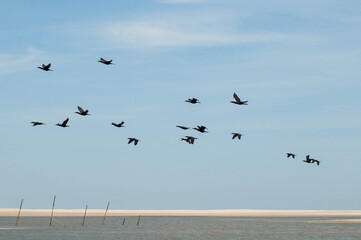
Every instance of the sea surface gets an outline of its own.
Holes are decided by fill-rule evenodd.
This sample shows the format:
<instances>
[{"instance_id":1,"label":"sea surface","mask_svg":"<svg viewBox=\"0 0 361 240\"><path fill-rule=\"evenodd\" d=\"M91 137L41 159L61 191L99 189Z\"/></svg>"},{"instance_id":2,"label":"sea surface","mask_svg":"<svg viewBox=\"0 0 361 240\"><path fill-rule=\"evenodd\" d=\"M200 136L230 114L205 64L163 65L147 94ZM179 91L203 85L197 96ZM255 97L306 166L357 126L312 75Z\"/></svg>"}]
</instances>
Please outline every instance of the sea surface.
<instances>
[{"instance_id":1,"label":"sea surface","mask_svg":"<svg viewBox=\"0 0 361 240\"><path fill-rule=\"evenodd\" d=\"M341 240L345 239L350 240L361 240L361 223L336 223L312 222L315 220L323 220L323 218L246 218L200 217L141 217L138 225L138 217L126 217L123 225L124 217L108 217L102 227L102 217L88 217L85 221L85 226L82 226L82 217L55 217L52 226L49 226L50 217L24 217L20 219L17 227L15 227L16 218L12 217L0 217L0 240L66 240L70 239L79 240L104 240L127 239L145 239L154 240L165 239L169 240L184 239L239 239L264 240L268 239L283 240L308 240L312 239L319 240Z\"/></svg>"}]
</instances>

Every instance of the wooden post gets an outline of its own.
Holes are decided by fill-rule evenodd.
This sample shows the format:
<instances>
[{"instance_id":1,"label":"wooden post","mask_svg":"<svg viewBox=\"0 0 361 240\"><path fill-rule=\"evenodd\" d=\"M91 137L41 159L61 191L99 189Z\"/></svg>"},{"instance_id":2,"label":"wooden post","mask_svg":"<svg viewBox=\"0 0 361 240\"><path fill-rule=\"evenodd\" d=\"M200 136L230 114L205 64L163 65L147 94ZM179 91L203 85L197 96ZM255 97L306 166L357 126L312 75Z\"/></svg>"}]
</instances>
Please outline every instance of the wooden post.
<instances>
[{"instance_id":1,"label":"wooden post","mask_svg":"<svg viewBox=\"0 0 361 240\"><path fill-rule=\"evenodd\" d=\"M137 223L137 227L138 226L140 221L141 215L139 215Z\"/></svg>"},{"instance_id":2,"label":"wooden post","mask_svg":"<svg viewBox=\"0 0 361 240\"><path fill-rule=\"evenodd\" d=\"M107 212L109 207L110 201L109 201L107 205L107 207L103 218L102 225L104 225L106 217Z\"/></svg>"},{"instance_id":3,"label":"wooden post","mask_svg":"<svg viewBox=\"0 0 361 240\"><path fill-rule=\"evenodd\" d=\"M122 225L126 224L125 223L126 218L124 218Z\"/></svg>"},{"instance_id":4,"label":"wooden post","mask_svg":"<svg viewBox=\"0 0 361 240\"><path fill-rule=\"evenodd\" d=\"M86 215L87 210L88 206L87 204L85 210L85 211L83 219L82 226L84 226Z\"/></svg>"},{"instance_id":5,"label":"wooden post","mask_svg":"<svg viewBox=\"0 0 361 240\"><path fill-rule=\"evenodd\" d=\"M15 226L19 225L18 224L18 220L19 220L22 207L23 203L23 199L22 197L21 204L20 205L18 214Z\"/></svg>"},{"instance_id":6,"label":"wooden post","mask_svg":"<svg viewBox=\"0 0 361 240\"><path fill-rule=\"evenodd\" d=\"M49 223L50 227L52 225L53 215L55 203L56 197L56 195L54 195L53 203L52 208L51 216L50 221L50 225Z\"/></svg>"}]
</instances>

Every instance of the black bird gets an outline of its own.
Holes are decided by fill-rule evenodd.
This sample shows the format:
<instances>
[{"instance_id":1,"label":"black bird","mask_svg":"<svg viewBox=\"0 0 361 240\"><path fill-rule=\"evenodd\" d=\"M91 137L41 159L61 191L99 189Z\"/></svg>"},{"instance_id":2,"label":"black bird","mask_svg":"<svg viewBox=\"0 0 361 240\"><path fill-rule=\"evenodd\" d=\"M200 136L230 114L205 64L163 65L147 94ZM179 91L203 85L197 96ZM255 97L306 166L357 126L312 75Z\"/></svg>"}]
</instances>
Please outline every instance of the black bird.
<instances>
[{"instance_id":1,"label":"black bird","mask_svg":"<svg viewBox=\"0 0 361 240\"><path fill-rule=\"evenodd\" d=\"M123 126L124 122L123 120L121 123L117 124L113 122L112 123L113 126L120 128L121 127L125 127Z\"/></svg>"},{"instance_id":2,"label":"black bird","mask_svg":"<svg viewBox=\"0 0 361 240\"><path fill-rule=\"evenodd\" d=\"M102 58L99 59L101 60L97 61L106 65L110 65L113 64L113 65L115 64L111 62L114 60L110 60L108 61Z\"/></svg>"},{"instance_id":3,"label":"black bird","mask_svg":"<svg viewBox=\"0 0 361 240\"><path fill-rule=\"evenodd\" d=\"M33 128L35 126L41 125L45 125L45 123L39 122L30 122L33 124Z\"/></svg>"},{"instance_id":4,"label":"black bird","mask_svg":"<svg viewBox=\"0 0 361 240\"><path fill-rule=\"evenodd\" d=\"M241 101L239 97L238 97L236 93L234 93L233 96L236 101L229 101L232 103L239 105L248 105L248 100L246 101Z\"/></svg>"},{"instance_id":5,"label":"black bird","mask_svg":"<svg viewBox=\"0 0 361 240\"><path fill-rule=\"evenodd\" d=\"M55 125L62 127L65 127L63 128L68 127L69 127L67 124L69 120L69 118L68 118L61 124L59 124L59 123Z\"/></svg>"},{"instance_id":6,"label":"black bird","mask_svg":"<svg viewBox=\"0 0 361 240\"><path fill-rule=\"evenodd\" d=\"M128 144L132 143L133 141L135 146L136 145L137 145L140 140L139 140L135 138L127 138L129 139Z\"/></svg>"},{"instance_id":7,"label":"black bird","mask_svg":"<svg viewBox=\"0 0 361 240\"><path fill-rule=\"evenodd\" d=\"M178 126L175 126L184 130L188 130L190 128L188 127L176 125Z\"/></svg>"},{"instance_id":8,"label":"black bird","mask_svg":"<svg viewBox=\"0 0 361 240\"><path fill-rule=\"evenodd\" d=\"M316 162L316 163L319 167L320 161L319 160L312 159L312 163Z\"/></svg>"},{"instance_id":9,"label":"black bird","mask_svg":"<svg viewBox=\"0 0 361 240\"><path fill-rule=\"evenodd\" d=\"M51 63L47 64L49 65L42 64L42 66L37 68L44 70L45 71L54 71L50 69L51 65Z\"/></svg>"},{"instance_id":10,"label":"black bird","mask_svg":"<svg viewBox=\"0 0 361 240\"><path fill-rule=\"evenodd\" d=\"M190 136L185 136L185 138L181 138L181 141L185 141L189 143L190 144L194 144L195 139L197 139L197 138Z\"/></svg>"},{"instance_id":11,"label":"black bird","mask_svg":"<svg viewBox=\"0 0 361 240\"><path fill-rule=\"evenodd\" d=\"M305 160L303 160L303 162L310 163L312 163L312 159L309 158L309 155L307 155Z\"/></svg>"},{"instance_id":12,"label":"black bird","mask_svg":"<svg viewBox=\"0 0 361 240\"><path fill-rule=\"evenodd\" d=\"M294 159L296 155L297 154L289 153L285 153L287 154L287 158L292 157Z\"/></svg>"},{"instance_id":13,"label":"black bird","mask_svg":"<svg viewBox=\"0 0 361 240\"><path fill-rule=\"evenodd\" d=\"M198 131L202 133L207 133L209 132L204 130L208 129L204 126L198 126L197 124L197 128L193 128L193 129Z\"/></svg>"},{"instance_id":14,"label":"black bird","mask_svg":"<svg viewBox=\"0 0 361 240\"><path fill-rule=\"evenodd\" d=\"M184 101L187 102L194 104L199 103L201 103L198 99L194 98L190 99L190 98Z\"/></svg>"},{"instance_id":15,"label":"black bird","mask_svg":"<svg viewBox=\"0 0 361 240\"><path fill-rule=\"evenodd\" d=\"M237 139L241 139L241 136L244 134L236 133L230 133L234 135L233 136L232 139L239 138Z\"/></svg>"},{"instance_id":16,"label":"black bird","mask_svg":"<svg viewBox=\"0 0 361 240\"><path fill-rule=\"evenodd\" d=\"M80 115L84 116L91 115L89 114L88 113L89 110L84 111L79 105L78 108L79 112L74 112Z\"/></svg>"}]
</instances>

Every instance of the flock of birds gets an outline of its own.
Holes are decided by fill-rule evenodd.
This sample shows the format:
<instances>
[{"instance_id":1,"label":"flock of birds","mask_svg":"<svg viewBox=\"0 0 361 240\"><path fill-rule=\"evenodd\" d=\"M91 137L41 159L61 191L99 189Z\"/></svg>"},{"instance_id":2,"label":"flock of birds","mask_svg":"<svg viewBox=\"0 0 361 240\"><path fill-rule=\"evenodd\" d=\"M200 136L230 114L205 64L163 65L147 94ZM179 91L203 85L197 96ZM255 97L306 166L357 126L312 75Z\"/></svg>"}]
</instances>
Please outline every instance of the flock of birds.
<instances>
[{"instance_id":1,"label":"flock of birds","mask_svg":"<svg viewBox=\"0 0 361 240\"><path fill-rule=\"evenodd\" d=\"M248 100L242 102L236 93L233 94L234 101L229 102L238 105L248 105ZM84 116L90 116L89 110L85 110L78 105L78 111L74 113ZM181 141L185 141L189 144L193 144L197 138L192 136L186 136L183 138L181 138ZM201 125L197 125L197 127L193 129L201 133L208 133L206 126ZM318 166L321 162L315 159L311 159L308 154L303 162L308 163L316 163ZM56 126L62 127L64 128L69 127L68 123L70 118L68 118L61 123L57 123ZM192 104L196 104L201 103L198 98L190 98L184 101ZM50 69L51 63L47 64L49 65L42 64L42 66L37 68L46 71L54 71ZM131 136L128 140L128 144L134 143L135 147L140 140ZM107 60L100 58L99 62L106 65L115 65L111 60ZM237 138L240 140L243 134L236 132L232 133L232 140ZM110 124L118 128L124 127L124 120L120 123L115 123L113 122ZM33 127L35 126L46 125L42 122L35 121L31 122ZM294 159L297 154L290 153L286 153L287 158L291 157ZM191 128L189 127L178 125L175 127L177 127L183 130L187 130Z\"/></svg>"},{"instance_id":2,"label":"flock of birds","mask_svg":"<svg viewBox=\"0 0 361 240\"><path fill-rule=\"evenodd\" d=\"M310 158L310 155L306 155L305 160L303 160L303 162L308 163L316 163L319 167L320 162L319 160L313 159ZM287 157L287 158L292 157L294 160L296 155L297 154L290 153L286 153Z\"/></svg>"}]
</instances>

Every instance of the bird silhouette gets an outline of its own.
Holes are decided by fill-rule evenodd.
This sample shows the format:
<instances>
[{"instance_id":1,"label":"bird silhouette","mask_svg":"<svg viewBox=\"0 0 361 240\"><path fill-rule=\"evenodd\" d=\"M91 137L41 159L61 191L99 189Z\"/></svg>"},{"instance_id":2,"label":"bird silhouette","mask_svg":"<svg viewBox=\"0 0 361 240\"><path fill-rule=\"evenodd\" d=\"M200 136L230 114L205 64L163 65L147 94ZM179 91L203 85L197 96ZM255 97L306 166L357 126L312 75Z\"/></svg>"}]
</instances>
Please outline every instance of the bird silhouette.
<instances>
[{"instance_id":1,"label":"bird silhouette","mask_svg":"<svg viewBox=\"0 0 361 240\"><path fill-rule=\"evenodd\" d=\"M51 63L47 64L49 65L42 64L42 66L37 68L44 70L45 71L54 71L50 69L51 65Z\"/></svg>"},{"instance_id":2,"label":"bird silhouette","mask_svg":"<svg viewBox=\"0 0 361 240\"><path fill-rule=\"evenodd\" d=\"M316 163L319 167L320 161L319 160L312 159L312 163L316 162Z\"/></svg>"},{"instance_id":3,"label":"bird silhouette","mask_svg":"<svg viewBox=\"0 0 361 240\"><path fill-rule=\"evenodd\" d=\"M207 133L209 132L204 130L208 129L206 127L201 125L202 126L198 126L197 124L197 128L193 128L193 129L198 131L202 133Z\"/></svg>"},{"instance_id":4,"label":"bird silhouette","mask_svg":"<svg viewBox=\"0 0 361 240\"><path fill-rule=\"evenodd\" d=\"M67 124L69 120L69 118L68 118L61 124L57 123L56 125L61 127L65 127L63 128L68 127L69 127Z\"/></svg>"},{"instance_id":5,"label":"bird silhouette","mask_svg":"<svg viewBox=\"0 0 361 240\"><path fill-rule=\"evenodd\" d=\"M137 145L140 140L139 140L135 138L127 138L129 139L128 144L132 143L133 141L135 146L136 145Z\"/></svg>"},{"instance_id":6,"label":"bird silhouette","mask_svg":"<svg viewBox=\"0 0 361 240\"><path fill-rule=\"evenodd\" d=\"M33 124L32 127L36 126L45 125L45 123L39 122L30 122Z\"/></svg>"},{"instance_id":7,"label":"bird silhouette","mask_svg":"<svg viewBox=\"0 0 361 240\"><path fill-rule=\"evenodd\" d=\"M235 138L241 139L241 136L244 134L236 133L230 133L233 134L232 139L236 139Z\"/></svg>"},{"instance_id":8,"label":"bird silhouette","mask_svg":"<svg viewBox=\"0 0 361 240\"><path fill-rule=\"evenodd\" d=\"M185 138L181 138L181 141L185 141L190 144L194 144L195 139L197 139L197 138L190 136L185 136Z\"/></svg>"},{"instance_id":9,"label":"bird silhouette","mask_svg":"<svg viewBox=\"0 0 361 240\"><path fill-rule=\"evenodd\" d=\"M114 60L110 60L108 61L102 58L99 59L101 60L97 61L106 65L110 65L113 64L113 65L115 64L111 62Z\"/></svg>"},{"instance_id":10,"label":"bird silhouette","mask_svg":"<svg viewBox=\"0 0 361 240\"><path fill-rule=\"evenodd\" d=\"M74 112L80 115L84 116L91 115L87 113L90 111L88 110L84 111L79 105L78 108L79 112Z\"/></svg>"},{"instance_id":11,"label":"bird silhouette","mask_svg":"<svg viewBox=\"0 0 361 240\"><path fill-rule=\"evenodd\" d=\"M125 127L123 126L124 122L123 120L121 123L117 124L113 122L112 123L113 126L120 128L121 127Z\"/></svg>"},{"instance_id":12,"label":"bird silhouette","mask_svg":"<svg viewBox=\"0 0 361 240\"><path fill-rule=\"evenodd\" d=\"M304 162L309 163L313 163L312 162L313 159L310 159L310 158L308 154L305 158L306 159L302 161Z\"/></svg>"},{"instance_id":13,"label":"bird silhouette","mask_svg":"<svg viewBox=\"0 0 361 240\"><path fill-rule=\"evenodd\" d=\"M178 126L175 126L184 130L188 130L190 128L188 127L176 125Z\"/></svg>"},{"instance_id":14,"label":"bird silhouette","mask_svg":"<svg viewBox=\"0 0 361 240\"><path fill-rule=\"evenodd\" d=\"M190 99L190 98L184 101L192 104L201 103L197 98L194 98Z\"/></svg>"},{"instance_id":15,"label":"bird silhouette","mask_svg":"<svg viewBox=\"0 0 361 240\"><path fill-rule=\"evenodd\" d=\"M287 158L292 157L294 159L296 155L297 154L289 153L285 153L287 154Z\"/></svg>"},{"instance_id":16,"label":"bird silhouette","mask_svg":"<svg viewBox=\"0 0 361 240\"><path fill-rule=\"evenodd\" d=\"M229 101L232 103L239 105L248 105L248 100L246 101L241 101L239 97L238 97L236 93L234 93L233 96L236 101Z\"/></svg>"}]
</instances>

